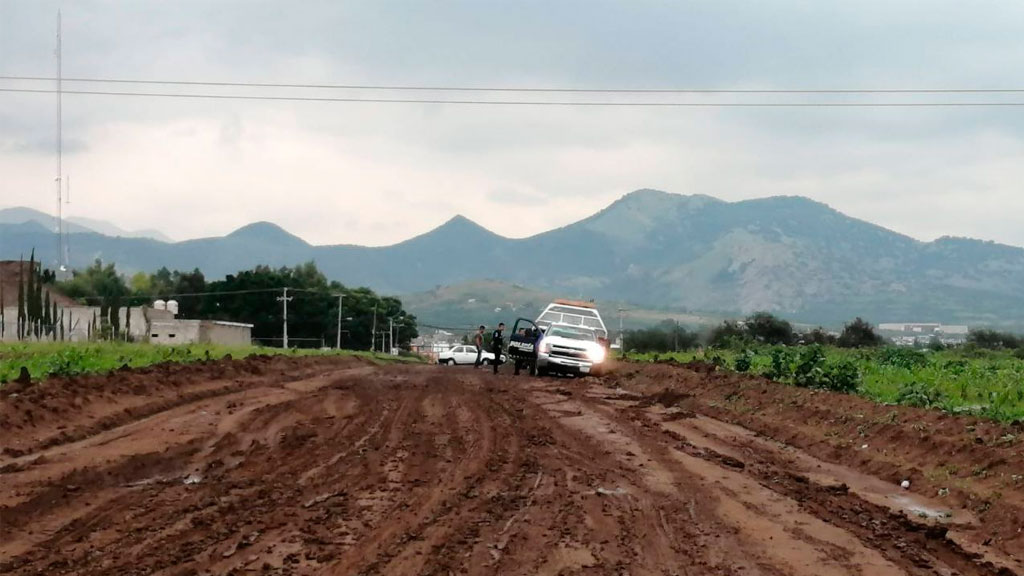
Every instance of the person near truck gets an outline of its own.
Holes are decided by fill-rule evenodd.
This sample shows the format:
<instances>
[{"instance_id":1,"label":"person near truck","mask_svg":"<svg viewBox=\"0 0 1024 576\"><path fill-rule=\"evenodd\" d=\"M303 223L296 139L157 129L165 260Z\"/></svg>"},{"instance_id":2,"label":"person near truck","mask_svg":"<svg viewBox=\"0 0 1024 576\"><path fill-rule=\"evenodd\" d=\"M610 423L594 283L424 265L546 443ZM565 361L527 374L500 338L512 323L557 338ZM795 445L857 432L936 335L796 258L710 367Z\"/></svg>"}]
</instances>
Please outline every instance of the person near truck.
<instances>
[{"instance_id":1,"label":"person near truck","mask_svg":"<svg viewBox=\"0 0 1024 576\"><path fill-rule=\"evenodd\" d=\"M497 329L492 333L491 348L494 355L494 360L492 363L494 375L498 373L498 366L501 361L501 356L504 342L503 339L503 333L505 326L503 322L498 324Z\"/></svg>"},{"instance_id":2,"label":"person near truck","mask_svg":"<svg viewBox=\"0 0 1024 576\"><path fill-rule=\"evenodd\" d=\"M485 327L484 325L480 325L474 336L474 344L477 350L477 356L474 364L474 368L478 368L482 363L482 356L484 349L484 335Z\"/></svg>"}]
</instances>

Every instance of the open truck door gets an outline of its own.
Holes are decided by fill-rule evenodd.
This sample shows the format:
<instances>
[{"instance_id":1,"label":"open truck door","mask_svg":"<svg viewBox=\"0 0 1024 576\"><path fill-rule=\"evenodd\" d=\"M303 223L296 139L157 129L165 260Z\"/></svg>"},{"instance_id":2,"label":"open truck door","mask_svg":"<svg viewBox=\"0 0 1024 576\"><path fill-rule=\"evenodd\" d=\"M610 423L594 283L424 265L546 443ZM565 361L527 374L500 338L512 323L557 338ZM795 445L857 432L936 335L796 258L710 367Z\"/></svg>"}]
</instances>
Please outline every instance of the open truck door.
<instances>
[{"instance_id":1,"label":"open truck door","mask_svg":"<svg viewBox=\"0 0 1024 576\"><path fill-rule=\"evenodd\" d=\"M530 376L536 375L537 369L537 359L539 342L543 335L539 327L533 321L523 318L518 318L513 326L508 345L508 358L514 365L514 372L517 376L522 368L528 368Z\"/></svg>"}]
</instances>

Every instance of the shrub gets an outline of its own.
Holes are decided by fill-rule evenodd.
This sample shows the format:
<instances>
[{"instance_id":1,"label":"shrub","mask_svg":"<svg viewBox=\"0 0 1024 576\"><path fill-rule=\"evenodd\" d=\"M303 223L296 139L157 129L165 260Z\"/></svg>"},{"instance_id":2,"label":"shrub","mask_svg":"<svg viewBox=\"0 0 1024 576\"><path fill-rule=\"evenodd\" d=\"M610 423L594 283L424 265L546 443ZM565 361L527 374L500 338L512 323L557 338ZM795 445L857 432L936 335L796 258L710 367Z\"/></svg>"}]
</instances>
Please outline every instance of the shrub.
<instances>
[{"instance_id":1,"label":"shrub","mask_svg":"<svg viewBox=\"0 0 1024 576\"><path fill-rule=\"evenodd\" d=\"M968 335L968 344L972 344L978 347L992 350L1005 349L1013 349L1021 347L1024 343L1024 339L1014 334L1010 333L987 329L981 329L979 330L972 330Z\"/></svg>"},{"instance_id":2,"label":"shrub","mask_svg":"<svg viewBox=\"0 0 1024 576\"><path fill-rule=\"evenodd\" d=\"M632 349L642 353L653 352L666 352L691 349L697 346L699 342L699 338L697 334L677 325L674 320L666 320L653 327L639 330L627 330L623 336Z\"/></svg>"},{"instance_id":3,"label":"shrub","mask_svg":"<svg viewBox=\"0 0 1024 576\"><path fill-rule=\"evenodd\" d=\"M770 379L780 381L790 377L792 370L791 364L793 355L790 349L783 347L775 347L770 352L770 366L764 375Z\"/></svg>"},{"instance_id":4,"label":"shrub","mask_svg":"<svg viewBox=\"0 0 1024 576\"><path fill-rule=\"evenodd\" d=\"M857 365L852 360L842 359L828 365L825 376L824 388L832 391L846 393L853 393L857 391L860 385L861 379L861 374Z\"/></svg>"},{"instance_id":5,"label":"shrub","mask_svg":"<svg viewBox=\"0 0 1024 576\"><path fill-rule=\"evenodd\" d=\"M745 330L735 322L730 321L726 321L712 329L708 336L708 345L715 348L735 348L748 340Z\"/></svg>"},{"instance_id":6,"label":"shrub","mask_svg":"<svg viewBox=\"0 0 1024 576\"><path fill-rule=\"evenodd\" d=\"M807 344L828 345L835 345L837 342L837 337L827 332L822 327L818 327L802 335L801 340Z\"/></svg>"},{"instance_id":7,"label":"shrub","mask_svg":"<svg viewBox=\"0 0 1024 576\"><path fill-rule=\"evenodd\" d=\"M757 341L775 345L791 344L795 341L793 327L789 322L766 312L758 312L745 319L745 330L750 337Z\"/></svg>"},{"instance_id":8,"label":"shrub","mask_svg":"<svg viewBox=\"0 0 1024 576\"><path fill-rule=\"evenodd\" d=\"M811 346L806 348L798 354L792 376L794 384L801 387L821 387L821 383L825 381L825 356L820 346Z\"/></svg>"},{"instance_id":9,"label":"shrub","mask_svg":"<svg viewBox=\"0 0 1024 576\"><path fill-rule=\"evenodd\" d=\"M884 343L884 339L875 332L873 326L858 316L855 320L845 325L843 330L837 341L838 346L846 348L859 348L879 346Z\"/></svg>"}]
</instances>

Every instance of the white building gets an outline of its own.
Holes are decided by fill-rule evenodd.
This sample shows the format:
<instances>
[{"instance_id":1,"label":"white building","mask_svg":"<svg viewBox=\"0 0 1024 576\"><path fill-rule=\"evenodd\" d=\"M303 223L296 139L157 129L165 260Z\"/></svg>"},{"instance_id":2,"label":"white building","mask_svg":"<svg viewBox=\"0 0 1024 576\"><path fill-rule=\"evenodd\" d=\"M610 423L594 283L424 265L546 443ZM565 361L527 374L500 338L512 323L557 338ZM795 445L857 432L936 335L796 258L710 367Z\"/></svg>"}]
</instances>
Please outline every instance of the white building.
<instances>
[{"instance_id":1,"label":"white building","mask_svg":"<svg viewBox=\"0 0 1024 576\"><path fill-rule=\"evenodd\" d=\"M912 346L918 344L926 344L934 340L938 340L944 344L950 345L960 344L966 341L969 333L969 327L965 325L946 325L938 323L883 323L878 326L879 332L884 336L890 338L898 345Z\"/></svg>"}]
</instances>

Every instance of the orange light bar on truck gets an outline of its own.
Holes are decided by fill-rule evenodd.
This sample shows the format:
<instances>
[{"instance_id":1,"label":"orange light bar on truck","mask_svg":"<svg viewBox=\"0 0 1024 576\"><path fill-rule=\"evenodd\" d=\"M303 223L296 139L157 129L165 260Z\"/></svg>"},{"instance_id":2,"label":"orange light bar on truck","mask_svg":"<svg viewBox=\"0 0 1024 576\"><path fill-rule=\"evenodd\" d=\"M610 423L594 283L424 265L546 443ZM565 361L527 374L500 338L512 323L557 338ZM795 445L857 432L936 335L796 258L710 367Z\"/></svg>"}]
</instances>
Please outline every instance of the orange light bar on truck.
<instances>
[{"instance_id":1,"label":"orange light bar on truck","mask_svg":"<svg viewBox=\"0 0 1024 576\"><path fill-rule=\"evenodd\" d=\"M579 301L564 299L557 299L553 301L555 304L578 307L582 308L595 309L596 307L593 302Z\"/></svg>"}]
</instances>

